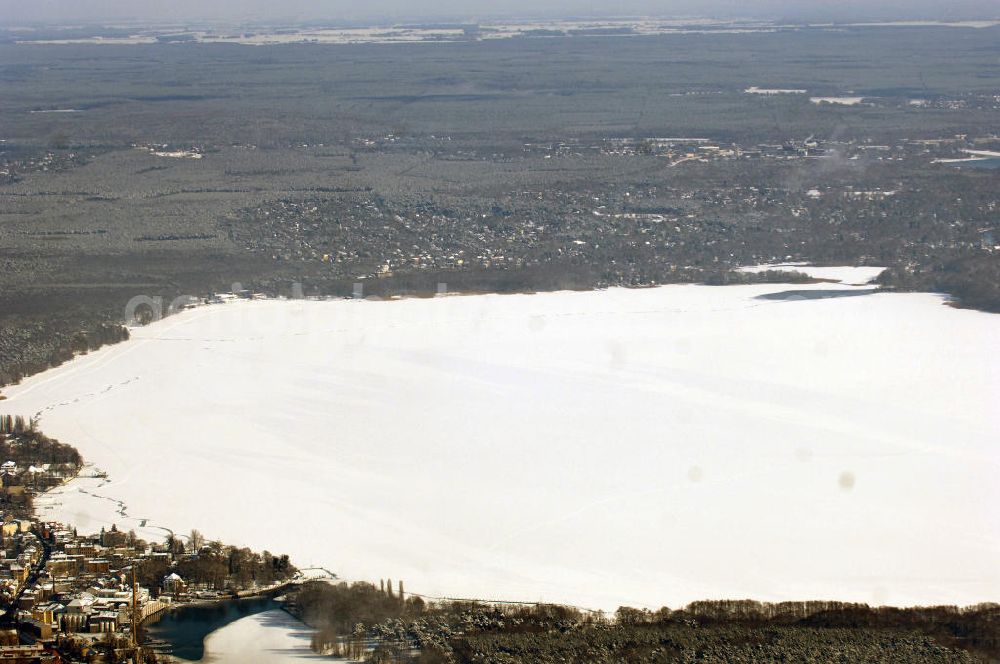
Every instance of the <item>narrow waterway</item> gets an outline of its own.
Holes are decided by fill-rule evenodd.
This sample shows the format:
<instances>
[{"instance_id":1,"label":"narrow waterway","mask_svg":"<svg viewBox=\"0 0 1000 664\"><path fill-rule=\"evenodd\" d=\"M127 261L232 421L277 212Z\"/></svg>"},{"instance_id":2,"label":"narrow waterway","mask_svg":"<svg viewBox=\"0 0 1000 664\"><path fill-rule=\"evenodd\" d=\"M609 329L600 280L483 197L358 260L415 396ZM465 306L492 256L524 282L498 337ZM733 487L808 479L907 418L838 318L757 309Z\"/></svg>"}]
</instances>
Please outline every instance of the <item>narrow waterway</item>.
<instances>
[{"instance_id":1,"label":"narrow waterway","mask_svg":"<svg viewBox=\"0 0 1000 664\"><path fill-rule=\"evenodd\" d=\"M157 649L183 659L197 661L204 657L204 640L209 634L238 620L260 613L279 608L280 604L271 597L257 597L239 600L230 600L209 604L195 604L183 606L163 613L157 618L143 625L146 640L156 645Z\"/></svg>"}]
</instances>

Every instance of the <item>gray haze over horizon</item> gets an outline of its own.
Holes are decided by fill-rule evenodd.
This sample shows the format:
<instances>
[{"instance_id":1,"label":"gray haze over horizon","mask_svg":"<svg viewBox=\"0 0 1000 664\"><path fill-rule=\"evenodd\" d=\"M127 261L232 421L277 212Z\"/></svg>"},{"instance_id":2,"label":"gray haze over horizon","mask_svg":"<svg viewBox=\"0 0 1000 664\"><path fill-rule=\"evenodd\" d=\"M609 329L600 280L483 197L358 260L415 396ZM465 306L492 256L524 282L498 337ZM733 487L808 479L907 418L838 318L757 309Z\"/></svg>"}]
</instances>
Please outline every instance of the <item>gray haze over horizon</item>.
<instances>
[{"instance_id":1,"label":"gray haze over horizon","mask_svg":"<svg viewBox=\"0 0 1000 664\"><path fill-rule=\"evenodd\" d=\"M0 0L0 21L1 25L161 21L276 22L414 20L458 20L471 21L502 17L549 18L627 16L751 18L822 21L907 20L964 20L1000 17L1000 4L993 0L954 0L943 3L938 0L842 0L834 4L826 0L620 0L418 0L372 0L362 3L348 0L118 0Z\"/></svg>"}]
</instances>

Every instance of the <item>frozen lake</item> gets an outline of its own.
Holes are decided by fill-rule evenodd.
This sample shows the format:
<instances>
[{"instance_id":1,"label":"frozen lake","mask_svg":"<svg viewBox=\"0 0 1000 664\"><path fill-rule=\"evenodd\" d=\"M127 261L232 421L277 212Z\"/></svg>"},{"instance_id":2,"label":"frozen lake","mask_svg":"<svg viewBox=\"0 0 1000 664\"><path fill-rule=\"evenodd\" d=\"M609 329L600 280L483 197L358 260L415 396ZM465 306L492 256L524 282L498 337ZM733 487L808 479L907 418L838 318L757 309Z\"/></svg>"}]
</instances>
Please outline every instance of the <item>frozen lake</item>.
<instances>
[{"instance_id":1,"label":"frozen lake","mask_svg":"<svg viewBox=\"0 0 1000 664\"><path fill-rule=\"evenodd\" d=\"M110 480L82 479L39 501L46 514L95 530L113 523L161 538L165 527L290 555L298 566L325 566L347 579L404 579L407 589L431 595L557 601L592 607L679 605L702 598L836 599L895 604L968 603L1000 599L1000 427L995 412L1000 399L1000 316L945 307L938 295L886 294L787 301L758 296L788 290L856 288L867 279L841 271L845 284L706 286L392 301L244 301L195 309L134 332L131 342L101 350L8 389L0 411L42 415L42 430L78 447Z\"/></svg>"}]
</instances>

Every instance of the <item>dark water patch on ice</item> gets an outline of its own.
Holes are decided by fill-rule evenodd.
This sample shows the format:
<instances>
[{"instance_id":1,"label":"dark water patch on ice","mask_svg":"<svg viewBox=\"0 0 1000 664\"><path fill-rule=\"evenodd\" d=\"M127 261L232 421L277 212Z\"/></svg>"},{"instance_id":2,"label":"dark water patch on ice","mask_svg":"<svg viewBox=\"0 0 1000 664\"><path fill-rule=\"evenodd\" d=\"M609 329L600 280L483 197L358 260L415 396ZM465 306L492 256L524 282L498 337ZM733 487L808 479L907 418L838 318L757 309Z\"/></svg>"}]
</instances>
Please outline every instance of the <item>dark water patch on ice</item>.
<instances>
[{"instance_id":1,"label":"dark water patch on ice","mask_svg":"<svg viewBox=\"0 0 1000 664\"><path fill-rule=\"evenodd\" d=\"M847 289L825 290L790 290L758 295L756 299L789 301L804 300L813 300L835 298L864 296L879 292L879 288L869 288L867 289Z\"/></svg>"}]
</instances>

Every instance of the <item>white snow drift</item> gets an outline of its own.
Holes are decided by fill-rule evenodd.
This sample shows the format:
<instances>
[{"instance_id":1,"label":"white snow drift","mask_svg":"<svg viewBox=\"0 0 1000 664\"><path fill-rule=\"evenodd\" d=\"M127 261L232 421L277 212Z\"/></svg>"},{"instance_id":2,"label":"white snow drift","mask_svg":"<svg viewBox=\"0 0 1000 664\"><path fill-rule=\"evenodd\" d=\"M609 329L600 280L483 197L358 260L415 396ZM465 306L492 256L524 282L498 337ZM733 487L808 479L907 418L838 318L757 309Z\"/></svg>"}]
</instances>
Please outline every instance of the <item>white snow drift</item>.
<instances>
[{"instance_id":1,"label":"white snow drift","mask_svg":"<svg viewBox=\"0 0 1000 664\"><path fill-rule=\"evenodd\" d=\"M2 411L41 415L42 429L78 448L111 477L106 486L89 479L86 491L125 502L126 519L118 503L79 492L75 484L44 501L49 514L96 529L101 525L167 527L288 554L301 566L322 565L350 579L402 578L409 589L433 595L558 601L593 607L679 605L698 598L839 599L892 604L969 603L1000 598L1000 464L998 316L942 306L940 297L926 294L883 294L805 301L761 300L755 296L785 290L853 288L824 282L816 285L701 286L395 301L250 301L198 308L135 331L132 341L88 355L9 390ZM869 275L838 275L857 284Z\"/></svg>"}]
</instances>

